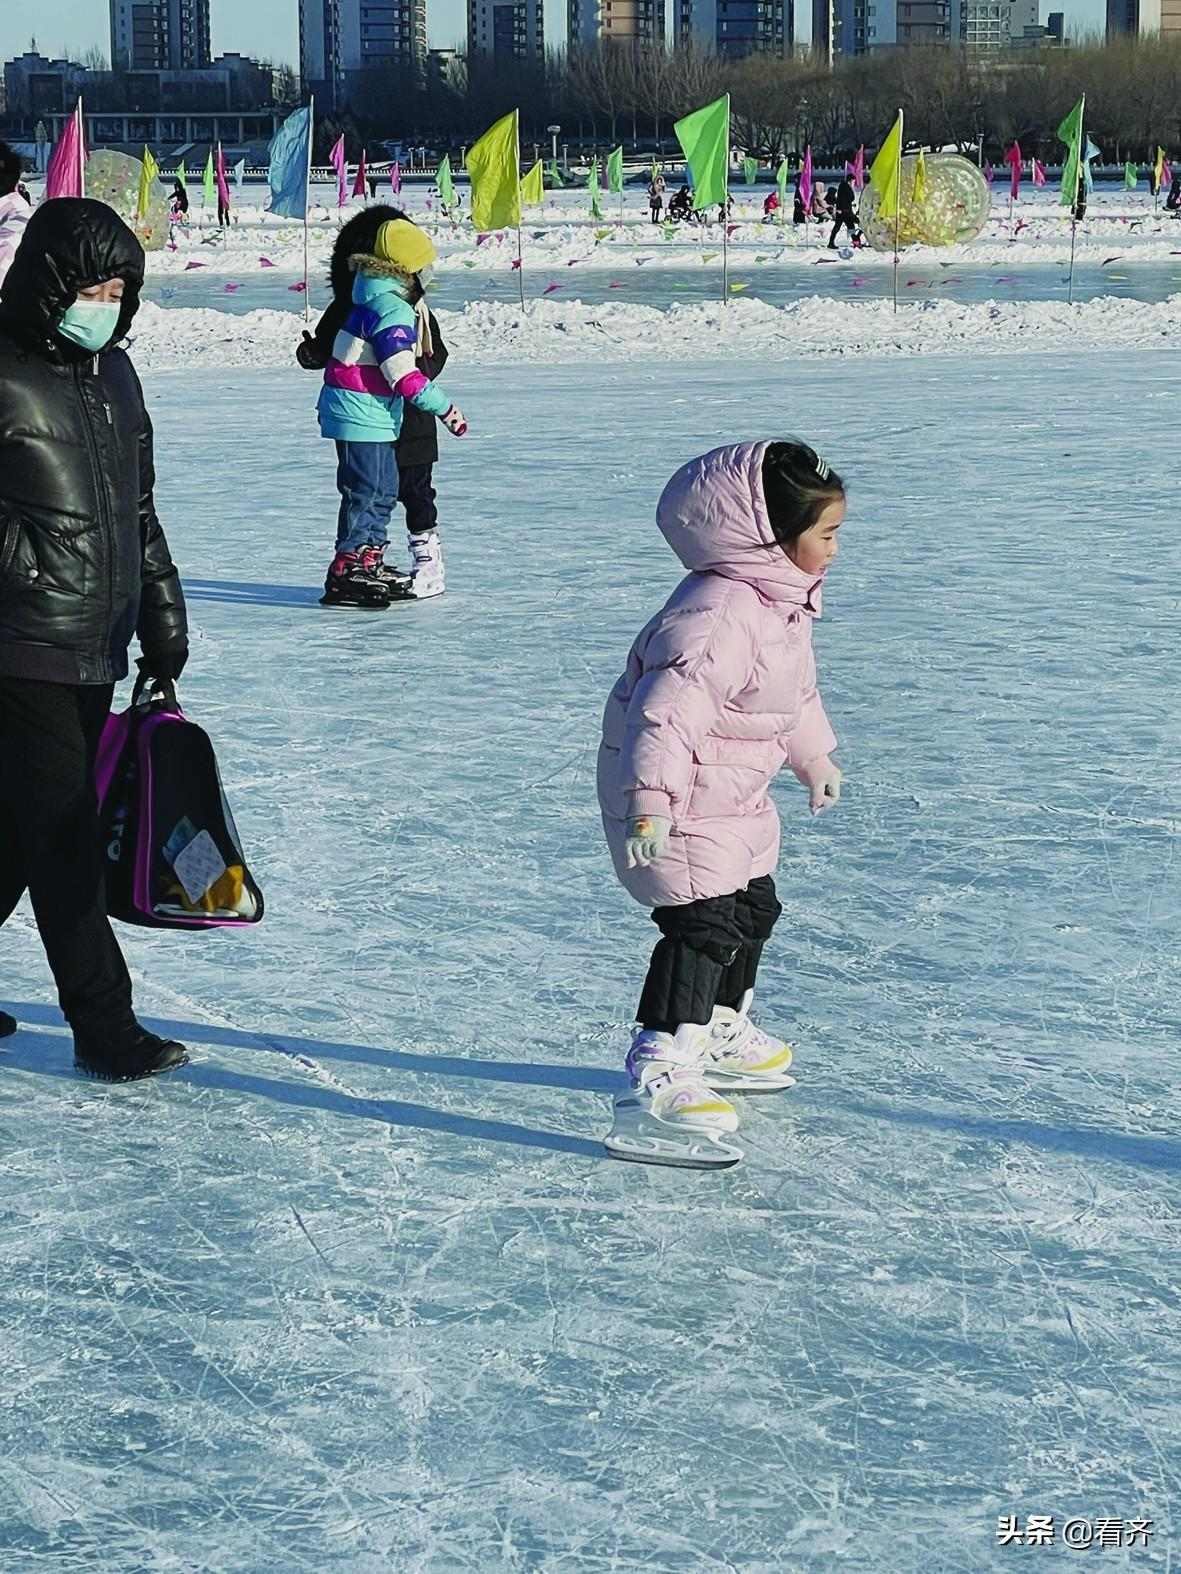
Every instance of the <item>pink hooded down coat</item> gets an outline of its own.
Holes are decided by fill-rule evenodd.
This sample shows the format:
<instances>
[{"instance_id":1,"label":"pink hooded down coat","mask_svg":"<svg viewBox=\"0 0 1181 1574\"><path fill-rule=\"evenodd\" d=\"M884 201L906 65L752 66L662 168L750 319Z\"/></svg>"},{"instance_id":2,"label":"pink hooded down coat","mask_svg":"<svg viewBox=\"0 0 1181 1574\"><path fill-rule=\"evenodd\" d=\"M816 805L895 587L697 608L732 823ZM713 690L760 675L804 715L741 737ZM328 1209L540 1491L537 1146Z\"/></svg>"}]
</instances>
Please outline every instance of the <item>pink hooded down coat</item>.
<instances>
[{"instance_id":1,"label":"pink hooded down coat","mask_svg":"<svg viewBox=\"0 0 1181 1574\"><path fill-rule=\"evenodd\" d=\"M786 762L806 786L822 779L832 768L827 754L837 744L817 691L811 622L820 615L820 580L802 573L773 538L760 475L765 442L721 447L683 466L670 480L658 504L657 525L690 573L637 638L606 706L598 764L598 794L606 835L619 879L635 900L649 906L677 905L734 892L773 870L779 857L779 819L766 788ZM626 869L624 849L628 818L644 814L664 816L674 824L665 854L646 868Z\"/></svg>"}]
</instances>

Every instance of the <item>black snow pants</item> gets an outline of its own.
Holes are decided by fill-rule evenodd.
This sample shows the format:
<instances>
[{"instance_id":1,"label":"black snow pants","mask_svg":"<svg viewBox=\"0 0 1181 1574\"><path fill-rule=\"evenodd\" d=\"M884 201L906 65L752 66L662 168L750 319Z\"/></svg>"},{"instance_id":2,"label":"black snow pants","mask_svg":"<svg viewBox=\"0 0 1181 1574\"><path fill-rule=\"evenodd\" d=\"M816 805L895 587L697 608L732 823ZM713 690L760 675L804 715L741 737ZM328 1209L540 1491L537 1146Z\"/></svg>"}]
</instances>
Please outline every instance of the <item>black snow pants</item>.
<instances>
[{"instance_id":1,"label":"black snow pants","mask_svg":"<svg viewBox=\"0 0 1181 1574\"><path fill-rule=\"evenodd\" d=\"M36 923L56 984L63 1014L75 1031L118 1028L132 1020L132 983L106 914L103 857L94 780L97 748L113 693L113 685L74 686L0 676L0 926L10 917L26 888L29 892Z\"/></svg>"},{"instance_id":2,"label":"black snow pants","mask_svg":"<svg viewBox=\"0 0 1181 1574\"><path fill-rule=\"evenodd\" d=\"M831 248L835 247L837 237L843 227L847 229L850 238L855 244L861 235L855 214L838 210L836 214L828 245Z\"/></svg>"},{"instance_id":3,"label":"black snow pants","mask_svg":"<svg viewBox=\"0 0 1181 1574\"><path fill-rule=\"evenodd\" d=\"M782 911L771 876L754 878L746 888L729 895L704 899L682 905L657 907L650 914L663 936L653 951L636 1018L643 1028L672 1032L682 1023L709 1023L715 1006L737 1007L746 991L753 988L763 948Z\"/></svg>"},{"instance_id":4,"label":"black snow pants","mask_svg":"<svg viewBox=\"0 0 1181 1574\"><path fill-rule=\"evenodd\" d=\"M436 493L433 487L433 468L431 464L405 466L399 468L399 490L398 499L405 511L407 533L412 534L426 534L433 530L437 523Z\"/></svg>"}]
</instances>

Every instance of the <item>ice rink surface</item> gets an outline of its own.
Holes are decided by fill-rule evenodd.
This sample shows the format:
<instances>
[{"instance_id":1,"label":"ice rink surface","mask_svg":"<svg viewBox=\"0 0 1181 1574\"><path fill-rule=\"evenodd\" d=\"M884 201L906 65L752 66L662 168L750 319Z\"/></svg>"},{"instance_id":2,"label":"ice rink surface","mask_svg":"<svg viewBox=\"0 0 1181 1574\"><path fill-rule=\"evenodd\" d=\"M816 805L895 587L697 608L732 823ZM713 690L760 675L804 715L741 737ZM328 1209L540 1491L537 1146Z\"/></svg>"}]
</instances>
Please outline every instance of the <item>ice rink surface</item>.
<instances>
[{"instance_id":1,"label":"ice rink surface","mask_svg":"<svg viewBox=\"0 0 1181 1574\"><path fill-rule=\"evenodd\" d=\"M1074 1565L1079 1554L998 1545L998 1515L1150 1519L1148 1546L1092 1551L1102 1568L1174 1568L1181 1473L1178 1068L1178 538L1172 434L1181 376L1167 353L1060 355L793 363L724 358L655 366L449 367L445 382L473 423L469 438L444 444L438 479L450 588L442 601L355 616L316 606L336 511L331 450L314 432L315 377L294 370L154 373L160 509L189 592L195 646L182 698L211 734L269 913L259 931L208 937L123 931L144 1017L192 1045L192 1066L161 1081L116 1089L77 1081L27 908L3 934L3 996L29 1026L0 1047L0 1567L4 1572L613 1571L957 1570ZM656 495L677 463L717 443L791 432L813 439L849 482L851 510L815 644L848 787L838 810L810 821L802 789L782 779L784 917L765 960L756 1014L797 1043L798 1087L743 1106L741 1166L710 1175L611 1163L599 1147L654 929L614 883L598 827L592 774L600 709L632 638L680 574L652 521Z\"/></svg>"}]
</instances>

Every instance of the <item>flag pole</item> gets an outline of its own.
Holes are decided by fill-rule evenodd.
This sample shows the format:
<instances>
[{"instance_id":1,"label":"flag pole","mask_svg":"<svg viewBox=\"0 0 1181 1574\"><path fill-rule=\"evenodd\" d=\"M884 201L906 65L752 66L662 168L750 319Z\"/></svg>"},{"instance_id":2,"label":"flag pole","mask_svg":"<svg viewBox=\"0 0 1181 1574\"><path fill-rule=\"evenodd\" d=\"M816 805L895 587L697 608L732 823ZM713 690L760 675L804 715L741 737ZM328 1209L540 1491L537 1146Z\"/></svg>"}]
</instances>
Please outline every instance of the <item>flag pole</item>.
<instances>
[{"instance_id":1,"label":"flag pole","mask_svg":"<svg viewBox=\"0 0 1181 1574\"><path fill-rule=\"evenodd\" d=\"M303 240L303 256L304 310L305 322L310 322L311 312L309 293L309 229L310 183L312 160L312 149L314 126L314 94L309 96L309 110L305 197L304 229Z\"/></svg>"},{"instance_id":2,"label":"flag pole","mask_svg":"<svg viewBox=\"0 0 1181 1574\"><path fill-rule=\"evenodd\" d=\"M519 286L520 305L524 309L525 302L523 276L522 232L519 221L516 228L518 247L517 267Z\"/></svg>"},{"instance_id":3,"label":"flag pole","mask_svg":"<svg viewBox=\"0 0 1181 1574\"><path fill-rule=\"evenodd\" d=\"M728 301L729 290L728 285L728 236L729 226L728 221L724 218L723 223L723 302Z\"/></svg>"},{"instance_id":4,"label":"flag pole","mask_svg":"<svg viewBox=\"0 0 1181 1574\"><path fill-rule=\"evenodd\" d=\"M1084 140L1085 120L1085 92L1081 99L1074 187L1071 206L1071 248L1068 278L1068 305L1073 305L1073 288L1078 220L1077 216L1079 188L1082 176L1082 163L1085 146Z\"/></svg>"},{"instance_id":5,"label":"flag pole","mask_svg":"<svg viewBox=\"0 0 1181 1574\"><path fill-rule=\"evenodd\" d=\"M901 170L902 154L904 134L903 111L900 107L898 114L899 133L895 191L895 209L893 279L893 302L895 315L898 310L898 278L900 259Z\"/></svg>"},{"instance_id":6,"label":"flag pole","mask_svg":"<svg viewBox=\"0 0 1181 1574\"><path fill-rule=\"evenodd\" d=\"M85 164L86 160L82 95L79 94L76 107L76 123L78 150L79 172L79 194L85 198Z\"/></svg>"}]
</instances>

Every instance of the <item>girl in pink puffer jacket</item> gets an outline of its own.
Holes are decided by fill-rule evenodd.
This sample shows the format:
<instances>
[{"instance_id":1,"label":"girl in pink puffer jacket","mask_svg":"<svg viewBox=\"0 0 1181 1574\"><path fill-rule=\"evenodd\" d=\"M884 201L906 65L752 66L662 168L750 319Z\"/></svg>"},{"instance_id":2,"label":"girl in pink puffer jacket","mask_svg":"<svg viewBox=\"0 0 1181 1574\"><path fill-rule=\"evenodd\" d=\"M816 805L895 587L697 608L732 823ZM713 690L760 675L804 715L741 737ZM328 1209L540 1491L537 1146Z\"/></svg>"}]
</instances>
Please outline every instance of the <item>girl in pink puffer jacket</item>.
<instances>
[{"instance_id":1,"label":"girl in pink puffer jacket","mask_svg":"<svg viewBox=\"0 0 1181 1574\"><path fill-rule=\"evenodd\" d=\"M650 908L663 937L654 950L637 1014L640 1026L627 1058L630 1088L617 1099L607 1150L621 1158L699 1167L733 1164L742 1154L732 1141L738 1112L719 1090L771 1091L790 1086L791 1048L755 1027L748 1014L760 955L781 910L771 875L779 852L779 820L766 788L785 763L808 789L813 814L839 799L841 774L828 755L836 742L818 693L811 637L824 574L837 554L837 532L846 512L843 482L812 449L799 442L723 446L683 466L668 483L657 507L658 527L690 573L636 640L606 706L598 767L598 799L617 875L631 895Z\"/></svg>"}]
</instances>

